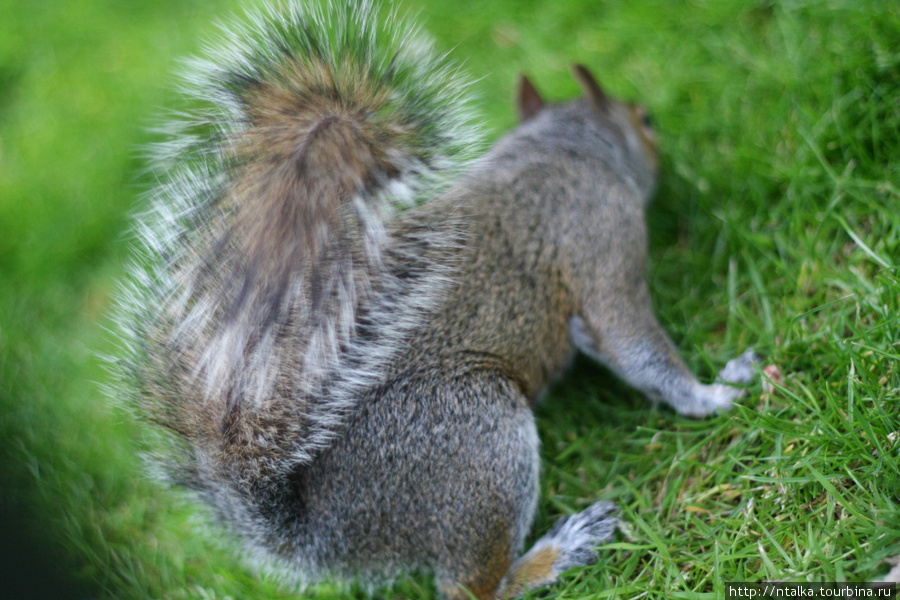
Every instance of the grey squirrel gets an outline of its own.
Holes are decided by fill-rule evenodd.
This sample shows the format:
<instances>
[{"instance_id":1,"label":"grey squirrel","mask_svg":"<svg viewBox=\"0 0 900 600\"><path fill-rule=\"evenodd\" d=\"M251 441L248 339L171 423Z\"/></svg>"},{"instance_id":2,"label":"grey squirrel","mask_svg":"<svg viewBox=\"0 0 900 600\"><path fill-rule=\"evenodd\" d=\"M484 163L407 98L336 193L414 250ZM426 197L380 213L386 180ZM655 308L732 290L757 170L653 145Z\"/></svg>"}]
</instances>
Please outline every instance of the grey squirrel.
<instances>
[{"instance_id":1,"label":"grey squirrel","mask_svg":"<svg viewBox=\"0 0 900 600\"><path fill-rule=\"evenodd\" d=\"M532 407L548 384L564 370L577 347L651 398L695 418L726 410L743 390L727 383L749 383L756 373L752 351L728 363L715 384L703 385L691 374L653 314L644 272L647 245L644 212L655 188L658 163L656 140L643 108L609 97L583 65L572 69L585 97L562 104L546 104L527 77L519 82L519 125L479 159L480 137L470 115L462 76L413 25L365 0L337 1L324 9L294 2L258 15L192 70L191 92L206 104L178 126L159 152L160 182L138 227L142 245L118 309L127 344L115 367L139 417L154 423L167 441L156 457L166 479L193 490L243 543L252 558L281 567L303 584L327 578L385 578L413 570L430 570L446 598L508 598L554 581L566 568L595 562L599 545L613 538L616 506L604 500L562 520L522 555L537 503L539 486L538 440Z\"/></svg>"}]
</instances>

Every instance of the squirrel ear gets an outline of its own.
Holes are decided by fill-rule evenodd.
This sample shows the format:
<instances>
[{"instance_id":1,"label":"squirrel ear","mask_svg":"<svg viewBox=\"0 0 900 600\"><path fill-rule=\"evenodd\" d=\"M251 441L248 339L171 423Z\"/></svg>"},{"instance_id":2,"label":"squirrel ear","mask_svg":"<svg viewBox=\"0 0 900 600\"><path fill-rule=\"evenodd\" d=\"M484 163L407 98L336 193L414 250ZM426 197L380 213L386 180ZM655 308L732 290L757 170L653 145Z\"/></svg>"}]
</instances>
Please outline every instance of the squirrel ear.
<instances>
[{"instance_id":1,"label":"squirrel ear","mask_svg":"<svg viewBox=\"0 0 900 600\"><path fill-rule=\"evenodd\" d=\"M572 69L575 78L578 82L589 101L599 110L603 111L609 103L609 98L600 86L592 74L584 65L578 64L573 64Z\"/></svg>"},{"instance_id":2,"label":"squirrel ear","mask_svg":"<svg viewBox=\"0 0 900 600\"><path fill-rule=\"evenodd\" d=\"M525 122L535 116L545 105L545 104L539 93L528 77L524 74L520 74L519 79L518 106L519 117L521 122Z\"/></svg>"}]
</instances>

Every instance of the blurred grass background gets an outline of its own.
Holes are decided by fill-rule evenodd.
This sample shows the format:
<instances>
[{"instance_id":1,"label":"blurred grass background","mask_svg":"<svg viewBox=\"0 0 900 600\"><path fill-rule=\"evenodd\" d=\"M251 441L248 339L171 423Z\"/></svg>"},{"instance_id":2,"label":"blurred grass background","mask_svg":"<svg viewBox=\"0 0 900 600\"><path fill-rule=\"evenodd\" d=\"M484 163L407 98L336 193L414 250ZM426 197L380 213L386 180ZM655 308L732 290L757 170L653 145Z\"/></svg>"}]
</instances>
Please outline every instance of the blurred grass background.
<instances>
[{"instance_id":1,"label":"blurred grass background","mask_svg":"<svg viewBox=\"0 0 900 600\"><path fill-rule=\"evenodd\" d=\"M650 275L658 313L692 367L707 378L744 347L755 345L785 377L773 388L756 387L744 405L721 417L695 422L655 409L601 369L582 361L538 411L545 466L538 534L557 517L602 496L620 502L628 529L597 566L569 574L555 590L559 597L724 598L724 582L771 580L871 580L889 569L884 559L900 554L898 442L900 434L900 282L900 4L893 0L741 1L579 0L407 0L403 2L474 77L486 123L497 136L515 123L511 101L516 73L526 71L550 99L566 99L578 93L567 66L575 60L588 64L611 92L645 101L659 126L665 175L650 218L653 236ZM0 0L0 260L0 598L288 598L291 593L243 568L221 544L199 534L194 509L146 479L139 461L141 431L100 393L107 376L95 356L115 350L106 310L128 254L128 220L149 184L142 152L162 110L180 106L172 73L216 31L210 22L233 15L240 3L221 1ZM425 578L413 578L382 595L415 598L434 593ZM327 586L306 592L310 597L361 596Z\"/></svg>"}]
</instances>

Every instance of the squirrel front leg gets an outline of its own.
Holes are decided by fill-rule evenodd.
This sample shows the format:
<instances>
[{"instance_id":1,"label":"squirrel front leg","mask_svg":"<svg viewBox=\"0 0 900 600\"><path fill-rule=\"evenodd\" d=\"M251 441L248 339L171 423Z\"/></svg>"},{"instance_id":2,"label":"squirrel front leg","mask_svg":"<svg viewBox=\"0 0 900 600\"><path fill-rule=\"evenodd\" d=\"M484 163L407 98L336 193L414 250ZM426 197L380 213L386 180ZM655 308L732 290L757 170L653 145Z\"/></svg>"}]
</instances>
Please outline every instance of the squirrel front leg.
<instances>
[{"instance_id":1,"label":"squirrel front leg","mask_svg":"<svg viewBox=\"0 0 900 600\"><path fill-rule=\"evenodd\" d=\"M746 390L731 384L750 384L756 377L756 367L760 359L752 349L730 361L717 377L713 384L701 384L678 355L676 347L653 315L649 291L643 281L626 287L631 293L616 295L603 301L599 298L586 302L581 315L573 316L570 321L570 331L573 343L583 352L613 370L618 376L656 402L664 402L682 415L698 418L730 409L734 401L742 396Z\"/></svg>"}]
</instances>

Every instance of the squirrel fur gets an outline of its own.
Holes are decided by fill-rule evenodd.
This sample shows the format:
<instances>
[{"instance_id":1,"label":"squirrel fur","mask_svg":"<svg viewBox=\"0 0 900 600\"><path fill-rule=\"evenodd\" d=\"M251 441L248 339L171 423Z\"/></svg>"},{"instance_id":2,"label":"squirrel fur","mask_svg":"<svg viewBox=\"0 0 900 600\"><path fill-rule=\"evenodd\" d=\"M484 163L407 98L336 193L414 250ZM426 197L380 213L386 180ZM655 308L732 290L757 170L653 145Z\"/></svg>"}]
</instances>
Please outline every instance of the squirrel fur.
<instances>
[{"instance_id":1,"label":"squirrel fur","mask_svg":"<svg viewBox=\"0 0 900 600\"><path fill-rule=\"evenodd\" d=\"M459 71L411 24L365 0L336 2L320 9L296 2L259 14L228 34L222 48L191 66L190 93L204 103L158 148L159 184L151 197L151 210L138 221L140 248L118 308L127 344L115 367L138 416L156 425L168 442L156 456L166 479L194 490L257 560L281 567L303 584L329 578L386 578L413 570L430 570L447 598L506 598L554 581L567 568L596 561L596 547L613 537L616 506L603 501L564 519L522 556L537 503L539 484L538 442L532 407L548 384L564 370L576 348L595 358L654 400L695 418L727 409L742 391L726 382L748 383L755 372L752 352L730 362L715 384L703 385L689 372L654 316L644 274L647 241L643 214L656 186L657 142L642 108L609 97L584 66L573 69L585 97L564 104L546 104L527 77L520 81L519 113L523 123L483 156Z\"/></svg>"}]
</instances>

